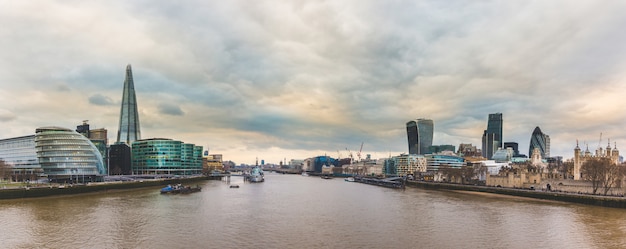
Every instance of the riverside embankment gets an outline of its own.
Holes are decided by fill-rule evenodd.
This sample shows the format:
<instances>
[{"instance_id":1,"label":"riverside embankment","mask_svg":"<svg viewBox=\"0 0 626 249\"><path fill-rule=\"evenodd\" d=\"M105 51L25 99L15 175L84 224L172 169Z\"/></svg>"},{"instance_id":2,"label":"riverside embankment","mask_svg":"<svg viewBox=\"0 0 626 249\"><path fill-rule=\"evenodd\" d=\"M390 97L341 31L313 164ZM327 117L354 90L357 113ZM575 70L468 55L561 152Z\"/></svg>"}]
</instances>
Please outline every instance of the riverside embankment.
<instances>
[{"instance_id":1,"label":"riverside embankment","mask_svg":"<svg viewBox=\"0 0 626 249\"><path fill-rule=\"evenodd\" d=\"M536 190L518 189L494 187L441 183L418 181L407 181L405 186L429 189L456 190L481 192L499 194L515 196L558 201L600 206L607 207L626 208L626 198L622 197L593 195L559 192Z\"/></svg>"},{"instance_id":2,"label":"riverside embankment","mask_svg":"<svg viewBox=\"0 0 626 249\"><path fill-rule=\"evenodd\" d=\"M164 179L116 182L105 182L88 184L53 186L26 187L14 188L0 189L0 199L8 199L31 198L45 197L61 195L66 195L113 191L129 189L141 188L159 186L163 186L169 184L187 184L200 181L213 179L213 177L201 176L199 177L169 179Z\"/></svg>"}]
</instances>

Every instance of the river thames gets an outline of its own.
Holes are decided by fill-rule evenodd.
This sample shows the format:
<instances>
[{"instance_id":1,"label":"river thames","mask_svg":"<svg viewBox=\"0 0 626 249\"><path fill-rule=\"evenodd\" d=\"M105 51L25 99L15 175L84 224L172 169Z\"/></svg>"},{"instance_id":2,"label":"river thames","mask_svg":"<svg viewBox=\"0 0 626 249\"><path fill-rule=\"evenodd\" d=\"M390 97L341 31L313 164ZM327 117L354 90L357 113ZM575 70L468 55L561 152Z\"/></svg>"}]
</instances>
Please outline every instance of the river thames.
<instances>
[{"instance_id":1,"label":"river thames","mask_svg":"<svg viewBox=\"0 0 626 249\"><path fill-rule=\"evenodd\" d=\"M626 210L488 194L408 188L404 190L390 189L357 183L346 182L339 178L327 180L316 177L305 177L298 175L266 174L266 182L256 184L244 183L240 177L231 177L231 183L238 184L241 188L230 188L224 181L201 181L202 192L185 195L161 195L158 188L36 199L0 201L0 216L2 227L0 238L1 248L626 248Z\"/></svg>"}]
</instances>

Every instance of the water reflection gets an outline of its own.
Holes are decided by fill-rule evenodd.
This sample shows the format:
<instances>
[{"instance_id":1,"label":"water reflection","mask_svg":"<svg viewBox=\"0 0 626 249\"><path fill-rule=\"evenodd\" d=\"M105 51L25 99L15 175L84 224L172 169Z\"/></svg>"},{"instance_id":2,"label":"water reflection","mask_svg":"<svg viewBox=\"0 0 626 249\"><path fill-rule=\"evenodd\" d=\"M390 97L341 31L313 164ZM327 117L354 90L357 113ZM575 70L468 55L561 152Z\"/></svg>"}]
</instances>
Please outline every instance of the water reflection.
<instances>
[{"instance_id":1,"label":"water reflection","mask_svg":"<svg viewBox=\"0 0 626 249\"><path fill-rule=\"evenodd\" d=\"M265 183L251 184L232 178L231 183L240 185L240 189L230 189L225 182L207 181L202 183L202 192L186 195L159 195L158 188L40 199L0 201L0 218L4 222L0 239L6 248L72 247L77 248L260 248L511 248L618 248L626 246L626 210L537 200L488 194L428 190L408 188L404 191L346 182L341 179L325 180L314 177L267 174Z\"/></svg>"}]
</instances>

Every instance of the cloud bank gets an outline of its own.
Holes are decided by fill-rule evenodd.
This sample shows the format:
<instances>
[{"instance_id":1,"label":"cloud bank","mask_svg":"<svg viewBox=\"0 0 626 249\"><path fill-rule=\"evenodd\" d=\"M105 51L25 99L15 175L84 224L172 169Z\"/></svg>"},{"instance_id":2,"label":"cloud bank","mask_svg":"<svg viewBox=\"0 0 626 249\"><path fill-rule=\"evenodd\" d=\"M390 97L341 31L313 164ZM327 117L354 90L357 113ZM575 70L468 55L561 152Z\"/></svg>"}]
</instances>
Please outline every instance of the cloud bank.
<instances>
[{"instance_id":1,"label":"cloud bank","mask_svg":"<svg viewBox=\"0 0 626 249\"><path fill-rule=\"evenodd\" d=\"M73 127L88 118L93 126L108 128L110 134L116 134L125 66L132 63L143 137L167 137L201 145L239 163L253 163L256 157L275 163L285 159L300 159L321 154L347 156L346 148L355 151L364 141L363 152L382 157L408 151L405 122L420 117L434 119L436 144L472 143L479 146L489 113L502 112L504 119L504 140L518 142L522 152L528 147L532 131L537 125L551 137L552 154L571 157L576 138L596 148L600 132L619 144L625 144L623 101L626 65L626 35L621 30L626 24L626 17L621 12L626 4L620 2L568 1L447 2L433 1L284 1L173 2L161 1L109 2L105 1L33 2L3 1L0 5L0 54L0 105L7 113L0 113L4 128L0 133L2 138L32 134L37 127L51 125Z\"/></svg>"}]
</instances>

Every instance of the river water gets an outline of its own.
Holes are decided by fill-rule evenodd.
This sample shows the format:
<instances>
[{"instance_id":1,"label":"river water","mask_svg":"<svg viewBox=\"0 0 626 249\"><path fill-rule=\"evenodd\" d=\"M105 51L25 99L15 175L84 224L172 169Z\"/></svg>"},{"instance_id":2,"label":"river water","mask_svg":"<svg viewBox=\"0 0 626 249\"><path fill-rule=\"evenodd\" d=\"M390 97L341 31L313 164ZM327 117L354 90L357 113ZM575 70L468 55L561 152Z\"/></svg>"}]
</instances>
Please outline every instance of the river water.
<instances>
[{"instance_id":1,"label":"river water","mask_svg":"<svg viewBox=\"0 0 626 249\"><path fill-rule=\"evenodd\" d=\"M390 189L357 183L346 182L339 178L329 180L294 175L266 174L266 182L256 184L244 183L240 177L231 177L231 184L238 184L241 188L230 188L225 181L201 181L202 192L185 195L161 195L158 188L36 199L0 201L0 247L5 248L626 248L626 210L488 194L408 188L404 190Z\"/></svg>"}]
</instances>

